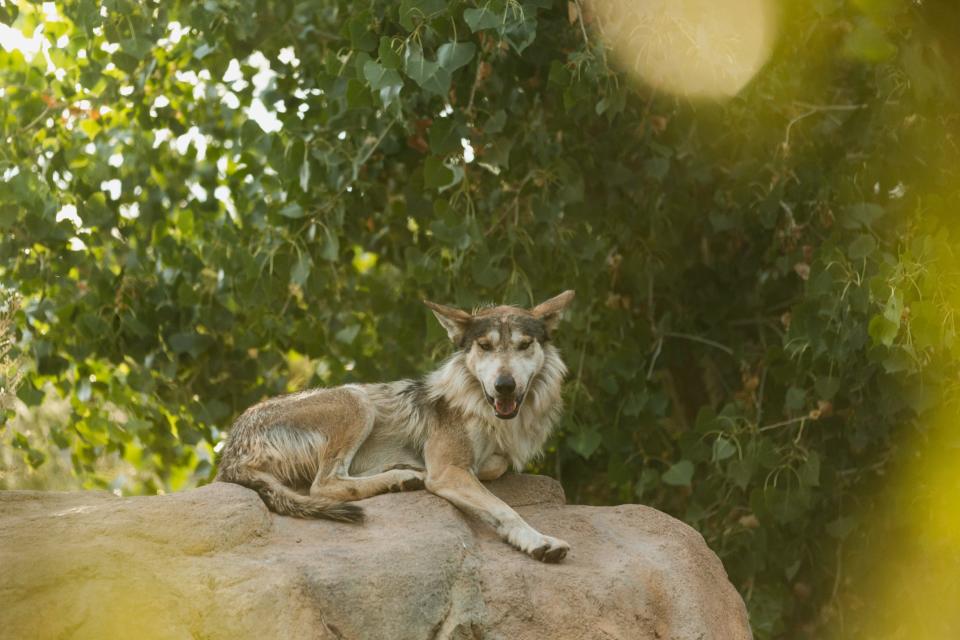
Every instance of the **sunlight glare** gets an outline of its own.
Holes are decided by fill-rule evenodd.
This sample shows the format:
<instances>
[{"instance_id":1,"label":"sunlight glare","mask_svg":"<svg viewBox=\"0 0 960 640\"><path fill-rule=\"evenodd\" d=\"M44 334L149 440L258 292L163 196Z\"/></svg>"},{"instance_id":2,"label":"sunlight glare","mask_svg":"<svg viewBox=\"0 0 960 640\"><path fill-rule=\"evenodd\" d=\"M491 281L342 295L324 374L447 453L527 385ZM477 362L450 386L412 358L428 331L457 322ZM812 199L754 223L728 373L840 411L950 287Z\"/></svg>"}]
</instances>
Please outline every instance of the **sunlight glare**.
<instances>
[{"instance_id":1,"label":"sunlight glare","mask_svg":"<svg viewBox=\"0 0 960 640\"><path fill-rule=\"evenodd\" d=\"M623 69L659 90L684 96L722 98L735 96L762 67L769 57L775 35L775 14L768 0L590 0L589 5L602 38L611 49L615 62Z\"/></svg>"}]
</instances>

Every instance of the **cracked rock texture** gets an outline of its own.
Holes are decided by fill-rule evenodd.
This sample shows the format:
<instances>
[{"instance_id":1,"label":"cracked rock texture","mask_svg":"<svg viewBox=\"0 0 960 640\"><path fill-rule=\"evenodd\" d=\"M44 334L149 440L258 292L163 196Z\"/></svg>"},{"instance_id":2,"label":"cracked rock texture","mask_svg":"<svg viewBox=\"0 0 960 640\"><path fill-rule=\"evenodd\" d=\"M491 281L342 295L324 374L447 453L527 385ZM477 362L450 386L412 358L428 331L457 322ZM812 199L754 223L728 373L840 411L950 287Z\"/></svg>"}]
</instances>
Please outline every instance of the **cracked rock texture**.
<instances>
[{"instance_id":1,"label":"cracked rock texture","mask_svg":"<svg viewBox=\"0 0 960 640\"><path fill-rule=\"evenodd\" d=\"M694 529L660 512L637 504L614 507L565 506L561 486L545 476L509 475L487 485L540 531L565 539L573 548L562 565L544 565L504 545L487 526L466 517L446 501L422 491L385 495L363 501L368 520L361 526L322 521L304 521L270 514L254 491L219 483L167 496L123 498L101 493L0 492L0 638L155 639L270 639L274 638L375 639L483 638L509 640L610 638L695 640L751 638L745 608L721 564Z\"/></svg>"}]
</instances>

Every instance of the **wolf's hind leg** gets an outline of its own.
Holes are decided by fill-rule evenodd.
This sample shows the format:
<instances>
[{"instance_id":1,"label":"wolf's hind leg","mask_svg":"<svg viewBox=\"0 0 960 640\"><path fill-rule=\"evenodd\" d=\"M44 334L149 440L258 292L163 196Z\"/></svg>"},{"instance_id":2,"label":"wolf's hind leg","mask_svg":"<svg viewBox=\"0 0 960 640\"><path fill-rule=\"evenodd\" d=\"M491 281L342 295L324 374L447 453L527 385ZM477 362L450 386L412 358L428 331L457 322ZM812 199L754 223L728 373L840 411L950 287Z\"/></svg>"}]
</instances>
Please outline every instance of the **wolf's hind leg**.
<instances>
[{"instance_id":1,"label":"wolf's hind leg","mask_svg":"<svg viewBox=\"0 0 960 640\"><path fill-rule=\"evenodd\" d=\"M424 474L422 470L396 468L372 475L357 477L350 475L349 469L354 457L373 429L376 417L375 408L368 402L362 400L358 407L360 416L357 424L343 429L330 439L320 455L319 467L310 489L311 496L332 500L343 501L358 500L388 492L419 489L424 487Z\"/></svg>"},{"instance_id":2,"label":"wolf's hind leg","mask_svg":"<svg viewBox=\"0 0 960 640\"><path fill-rule=\"evenodd\" d=\"M370 476L354 477L343 474L338 474L331 477L322 477L318 476L310 490L311 495L332 500L343 501L359 500L384 493L420 489L424 488L424 472L411 469L393 469Z\"/></svg>"}]
</instances>

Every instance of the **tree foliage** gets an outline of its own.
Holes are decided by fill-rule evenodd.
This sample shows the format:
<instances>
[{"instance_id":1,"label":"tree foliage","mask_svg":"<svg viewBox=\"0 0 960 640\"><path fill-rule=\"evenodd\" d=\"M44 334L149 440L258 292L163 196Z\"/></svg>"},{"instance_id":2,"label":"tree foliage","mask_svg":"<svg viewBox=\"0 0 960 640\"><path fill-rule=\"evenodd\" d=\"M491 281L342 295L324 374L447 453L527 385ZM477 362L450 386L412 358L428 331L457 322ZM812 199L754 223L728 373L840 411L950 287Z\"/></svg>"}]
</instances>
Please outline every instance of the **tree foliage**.
<instances>
[{"instance_id":1,"label":"tree foliage","mask_svg":"<svg viewBox=\"0 0 960 640\"><path fill-rule=\"evenodd\" d=\"M580 295L559 340L571 369L564 422L536 469L560 478L572 500L591 503L643 502L671 512L702 531L745 596L758 638L781 637L833 623L847 593L840 552L885 534L866 528L886 479L924 437L931 413L956 386L958 282L952 219L958 204L957 71L956 9L945 3L871 0L784 2L774 57L740 95L724 103L685 100L658 93L613 67L588 4L535 0L309 2L252 0L56 2L56 16L37 3L0 2L0 21L49 45L29 61L21 51L0 51L0 234L0 282L23 294L17 340L33 366L18 395L30 407L53 395L69 401L69 418L51 427L49 442L11 429L3 437L36 467L54 450L68 450L76 473L90 486L140 493L174 490L211 480L216 446L235 414L264 397L310 386L417 376L449 350L420 301L424 297L468 307L490 300L528 304L570 287ZM113 454L138 469L134 477L105 475L97 462Z\"/></svg>"}]
</instances>

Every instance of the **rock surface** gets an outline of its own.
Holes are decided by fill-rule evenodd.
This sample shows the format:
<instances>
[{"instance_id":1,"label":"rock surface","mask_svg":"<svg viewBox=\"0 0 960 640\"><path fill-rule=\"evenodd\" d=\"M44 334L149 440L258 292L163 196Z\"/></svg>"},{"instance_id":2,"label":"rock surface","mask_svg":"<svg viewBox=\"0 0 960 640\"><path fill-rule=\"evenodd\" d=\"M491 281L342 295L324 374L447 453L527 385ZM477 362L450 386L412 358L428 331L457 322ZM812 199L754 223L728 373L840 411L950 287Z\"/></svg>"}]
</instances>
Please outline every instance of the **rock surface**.
<instances>
[{"instance_id":1,"label":"rock surface","mask_svg":"<svg viewBox=\"0 0 960 640\"><path fill-rule=\"evenodd\" d=\"M516 640L618 638L695 640L751 638L744 606L718 560L695 530L656 510L638 505L611 507L565 506L561 486L546 477L510 475L487 485L540 531L567 540L573 549L562 565L543 565L502 543L487 526L469 519L445 501L422 491L385 495L363 501L368 520L363 526L280 517L269 513L255 493L239 486L219 483L168 496L121 498L102 493L0 492L0 638L276 639L387 639L478 638Z\"/></svg>"}]
</instances>

